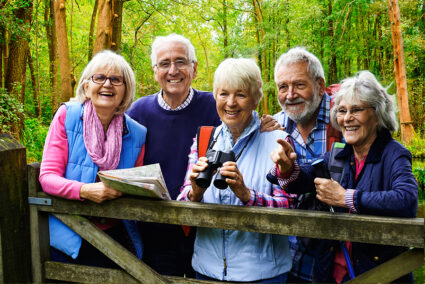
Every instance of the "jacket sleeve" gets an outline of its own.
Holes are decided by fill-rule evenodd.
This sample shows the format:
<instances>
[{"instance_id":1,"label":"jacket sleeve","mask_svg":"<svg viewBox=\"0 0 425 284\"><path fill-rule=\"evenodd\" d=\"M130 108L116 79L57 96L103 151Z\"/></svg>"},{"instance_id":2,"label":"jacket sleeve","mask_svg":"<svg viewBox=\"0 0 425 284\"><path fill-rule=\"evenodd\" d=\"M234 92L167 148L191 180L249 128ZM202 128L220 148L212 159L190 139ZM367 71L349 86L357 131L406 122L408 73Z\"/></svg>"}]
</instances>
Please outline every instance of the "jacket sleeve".
<instances>
[{"instance_id":1,"label":"jacket sleeve","mask_svg":"<svg viewBox=\"0 0 425 284\"><path fill-rule=\"evenodd\" d=\"M389 163L383 167L384 171L381 178L386 179L384 183L390 188L384 188L373 191L368 191L356 190L353 197L354 204L359 214L369 214L390 216L399 217L415 217L417 212L418 196L418 186L415 178L412 172L411 157L407 149L401 149L401 151L392 151L390 159L382 161Z\"/></svg>"}]
</instances>

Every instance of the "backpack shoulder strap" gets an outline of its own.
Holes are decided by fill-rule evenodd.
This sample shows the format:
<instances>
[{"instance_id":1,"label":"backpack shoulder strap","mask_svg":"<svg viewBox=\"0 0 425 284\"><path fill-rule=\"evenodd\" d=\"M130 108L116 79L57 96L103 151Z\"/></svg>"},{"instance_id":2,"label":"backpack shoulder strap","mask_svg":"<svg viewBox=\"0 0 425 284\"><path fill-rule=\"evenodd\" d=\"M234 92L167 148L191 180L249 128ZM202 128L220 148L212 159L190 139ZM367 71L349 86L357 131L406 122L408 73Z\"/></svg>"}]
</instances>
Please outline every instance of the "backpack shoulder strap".
<instances>
[{"instance_id":1,"label":"backpack shoulder strap","mask_svg":"<svg viewBox=\"0 0 425 284\"><path fill-rule=\"evenodd\" d=\"M341 132L336 129L330 123L327 125L326 134L326 147L327 151L330 151L334 143L339 142L341 142L342 138L342 136ZM330 108L331 110L332 108L334 103L333 99L335 98L331 97Z\"/></svg>"},{"instance_id":2,"label":"backpack shoulder strap","mask_svg":"<svg viewBox=\"0 0 425 284\"><path fill-rule=\"evenodd\" d=\"M213 138L216 127L210 126L201 126L198 128L197 135L198 156L198 157L202 157L205 156Z\"/></svg>"},{"instance_id":3,"label":"backpack shoulder strap","mask_svg":"<svg viewBox=\"0 0 425 284\"><path fill-rule=\"evenodd\" d=\"M339 183L340 183L343 175L344 164L344 160L335 158L344 148L345 147L345 143L335 142L332 146L330 153L328 165L328 169L332 179L333 179Z\"/></svg>"}]
</instances>

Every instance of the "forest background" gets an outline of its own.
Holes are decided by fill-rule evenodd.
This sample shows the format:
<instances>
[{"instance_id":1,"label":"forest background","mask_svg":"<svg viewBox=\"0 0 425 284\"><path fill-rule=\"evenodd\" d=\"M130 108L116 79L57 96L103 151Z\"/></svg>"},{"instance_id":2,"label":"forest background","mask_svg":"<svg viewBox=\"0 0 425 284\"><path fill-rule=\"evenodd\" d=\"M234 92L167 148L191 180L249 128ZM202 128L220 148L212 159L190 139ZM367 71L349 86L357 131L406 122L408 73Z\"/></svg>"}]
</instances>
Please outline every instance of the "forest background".
<instances>
[{"instance_id":1,"label":"forest background","mask_svg":"<svg viewBox=\"0 0 425 284\"><path fill-rule=\"evenodd\" d=\"M153 73L150 61L150 45L155 37L175 32L190 38L197 52L198 74L192 85L199 90L211 90L214 70L223 59L229 57L247 57L254 58L262 70L264 85L264 97L258 109L260 113L273 114L281 110L276 98L273 67L280 54L295 46L304 46L319 57L324 66L327 85L336 83L360 70L371 70L392 94L396 94L393 47L388 0L285 0L279 1L257 0L160 0L149 1L136 0L0 0L0 99L0 132L10 132L28 148L28 162L41 160L43 143L53 114L61 102L67 101L72 97L81 72L94 53L106 47L121 53L129 62L135 71L137 83L136 98L158 92L159 87L153 79ZM423 156L425 125L424 101L425 91L425 0L404 0L399 2L404 46L408 96L411 117L417 137L410 146L416 156Z\"/></svg>"},{"instance_id":2,"label":"forest background","mask_svg":"<svg viewBox=\"0 0 425 284\"><path fill-rule=\"evenodd\" d=\"M227 57L253 57L261 68L264 84L264 97L258 108L259 113L274 114L281 110L276 97L273 67L280 54L295 46L304 46L319 57L324 67L327 85L336 83L360 70L371 70L392 95L397 93L394 68L394 54L388 0L153 0L0 0L0 133L9 132L26 146L28 163L41 160L44 142L52 116L61 102L67 101L72 97L81 72L94 53L106 47L121 53L134 69L137 81L136 98L157 92L160 88L154 80L150 59L150 46L155 36L177 33L189 38L195 47L198 61L198 74L192 85L199 90L211 91L214 71L220 62ZM425 156L425 0L403 0L399 2L404 45L404 56L411 121L416 134L408 146L415 158L413 170L420 185L420 200L424 199L425 169L423 160ZM423 269L414 276L423 283Z\"/></svg>"}]
</instances>

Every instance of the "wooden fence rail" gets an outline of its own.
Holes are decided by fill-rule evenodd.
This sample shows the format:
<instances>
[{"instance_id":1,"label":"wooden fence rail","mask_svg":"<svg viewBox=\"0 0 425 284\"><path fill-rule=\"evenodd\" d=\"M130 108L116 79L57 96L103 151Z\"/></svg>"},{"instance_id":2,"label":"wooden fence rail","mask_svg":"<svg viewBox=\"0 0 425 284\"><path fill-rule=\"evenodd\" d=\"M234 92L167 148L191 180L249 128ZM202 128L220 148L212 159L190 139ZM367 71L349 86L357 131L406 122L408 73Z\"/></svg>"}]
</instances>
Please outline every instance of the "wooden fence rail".
<instances>
[{"instance_id":1,"label":"wooden fence rail","mask_svg":"<svg viewBox=\"0 0 425 284\"><path fill-rule=\"evenodd\" d=\"M84 218L72 216L76 214L80 215L138 220L148 222L154 222L239 230L288 235L306 236L310 237L380 244L412 247L416 248L391 260L374 273L357 277L351 283L372 283L374 279L378 279L390 281L423 265L424 229L424 220L420 218L396 218L324 212L315 212L302 210L216 205L187 202L163 201L124 197L101 204L67 200L50 196L38 190L30 190L30 196L39 200L40 205L32 205L40 215L44 212L53 214L76 231L96 247L112 247L112 243L96 244L96 240L100 240L99 235L93 236L87 228L91 223ZM110 279L146 282L167 282L183 283L196 281L180 278L161 277L148 269L142 267L134 256L130 262L130 255L125 258L130 263L123 265L118 263L122 258L123 252L114 254L107 249L103 252L129 273L115 270L102 270ZM97 269L93 268L62 264L46 261L44 274L47 278L70 281L69 275L79 274L77 281L99 280L89 275L100 273ZM28 169L30 185L38 186L37 181L31 182L33 178L38 176L38 164L31 164ZM74 271L87 271L85 276ZM77 223L85 223L80 229Z\"/></svg>"},{"instance_id":2,"label":"wooden fence rail","mask_svg":"<svg viewBox=\"0 0 425 284\"><path fill-rule=\"evenodd\" d=\"M178 277L168 277L160 275L127 251L114 240L89 222L84 216L93 216L205 227L242 230L247 231L319 238L412 247L412 249L379 266L374 269L355 278L349 283L366 283L389 282L423 265L424 259L424 218L395 218L297 210L204 204L187 202L162 201L125 197L99 204L61 199L43 193L38 182L39 164L25 165L25 149L7 137L0 136L0 282L31 282L30 270L32 270L32 281L38 283L54 280L93 283L107 282L112 283L207 283L209 282ZM50 261L48 214L53 214L74 230L118 265L123 270L83 266ZM29 230L32 236L29 240Z\"/></svg>"}]
</instances>

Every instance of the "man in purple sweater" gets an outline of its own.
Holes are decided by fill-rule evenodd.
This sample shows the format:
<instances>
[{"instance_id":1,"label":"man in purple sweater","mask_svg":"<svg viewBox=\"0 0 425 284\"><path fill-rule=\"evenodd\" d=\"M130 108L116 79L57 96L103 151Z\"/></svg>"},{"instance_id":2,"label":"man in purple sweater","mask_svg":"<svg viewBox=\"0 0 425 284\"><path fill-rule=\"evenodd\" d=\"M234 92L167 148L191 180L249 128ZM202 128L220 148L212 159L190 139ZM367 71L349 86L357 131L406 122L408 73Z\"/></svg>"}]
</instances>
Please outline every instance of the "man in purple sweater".
<instances>
[{"instance_id":1,"label":"man in purple sweater","mask_svg":"<svg viewBox=\"0 0 425 284\"><path fill-rule=\"evenodd\" d=\"M146 141L146 151L144 159L144 164L160 163L166 184L172 199L176 199L179 193L185 177L190 149L199 126L207 125L216 126L221 123L216 110L216 104L212 93L197 91L190 86L197 73L197 62L194 48L190 41L182 36L173 34L163 37L156 37L152 45L151 58L155 79L162 89L157 93L138 99L128 111L128 115L143 125L148 129ZM160 274L179 276L195 276L191 265L191 258L193 250L194 230L191 230L190 236L186 237L181 226L151 223L142 223L142 234L144 246L143 260Z\"/></svg>"}]
</instances>

